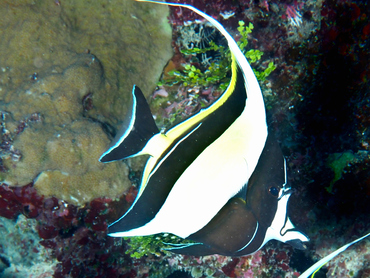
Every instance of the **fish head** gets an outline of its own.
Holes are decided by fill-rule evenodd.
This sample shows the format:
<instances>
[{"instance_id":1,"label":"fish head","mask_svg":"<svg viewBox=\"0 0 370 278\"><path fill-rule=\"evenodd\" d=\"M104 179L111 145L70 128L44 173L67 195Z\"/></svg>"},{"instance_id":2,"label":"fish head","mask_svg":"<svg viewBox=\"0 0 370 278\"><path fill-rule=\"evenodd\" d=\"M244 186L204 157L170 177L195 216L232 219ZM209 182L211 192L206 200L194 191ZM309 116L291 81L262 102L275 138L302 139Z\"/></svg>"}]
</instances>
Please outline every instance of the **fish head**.
<instances>
[{"instance_id":1,"label":"fish head","mask_svg":"<svg viewBox=\"0 0 370 278\"><path fill-rule=\"evenodd\" d=\"M284 195L290 196L291 190L287 183L286 162L278 144L271 133L269 133L262 153L256 167L249 180L247 189L246 202L249 207L254 214L259 224L265 227L269 227L273 221L278 208L278 203L282 200Z\"/></svg>"},{"instance_id":2,"label":"fish head","mask_svg":"<svg viewBox=\"0 0 370 278\"><path fill-rule=\"evenodd\" d=\"M288 216L288 203L292 190L288 182L287 175L287 168L286 161L282 153L278 142L273 138L273 134L269 133L265 146L255 170L252 175L248 183L247 196L247 205L253 213L261 228L267 229L263 245L270 240L273 239L288 243L295 247L300 249L304 248L304 242L309 241L308 237L296 229Z\"/></svg>"}]
</instances>

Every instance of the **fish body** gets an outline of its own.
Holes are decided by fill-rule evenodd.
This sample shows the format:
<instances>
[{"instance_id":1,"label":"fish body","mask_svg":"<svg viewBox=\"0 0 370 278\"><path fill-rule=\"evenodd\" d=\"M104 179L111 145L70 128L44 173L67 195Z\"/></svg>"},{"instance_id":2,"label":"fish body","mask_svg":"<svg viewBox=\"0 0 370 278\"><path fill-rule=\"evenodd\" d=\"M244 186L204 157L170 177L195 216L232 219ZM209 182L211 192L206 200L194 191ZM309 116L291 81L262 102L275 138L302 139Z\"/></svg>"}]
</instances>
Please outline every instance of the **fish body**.
<instances>
[{"instance_id":1,"label":"fish body","mask_svg":"<svg viewBox=\"0 0 370 278\"><path fill-rule=\"evenodd\" d=\"M108 149L100 158L100 162L108 162L145 154L150 155L144 169L138 194L130 209L119 219L111 224L108 229L109 235L117 237L142 236L165 232L193 240L199 243L172 247L170 251L193 255L203 255L215 253L226 255L240 256L255 252L271 239L292 243L300 248L308 238L296 230L287 215L287 205L291 192L286 180L286 169L285 160L276 142L268 131L262 94L257 80L248 62L234 40L220 23L192 6L151 1L144 1L149 2L179 6L191 9L211 22L226 37L231 53L231 80L227 89L215 102L179 124L164 132L160 132L156 126L145 98L137 86L132 87L133 105L126 124Z\"/></svg>"}]
</instances>

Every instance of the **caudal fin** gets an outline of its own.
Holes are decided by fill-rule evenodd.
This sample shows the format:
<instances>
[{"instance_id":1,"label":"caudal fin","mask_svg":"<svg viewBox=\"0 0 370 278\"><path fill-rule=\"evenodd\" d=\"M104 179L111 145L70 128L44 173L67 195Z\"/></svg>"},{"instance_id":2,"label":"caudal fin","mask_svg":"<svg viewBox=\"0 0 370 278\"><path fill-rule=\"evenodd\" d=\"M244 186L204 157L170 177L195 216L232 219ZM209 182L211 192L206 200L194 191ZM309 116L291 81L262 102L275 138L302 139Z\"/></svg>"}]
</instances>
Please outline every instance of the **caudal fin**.
<instances>
[{"instance_id":1,"label":"caudal fin","mask_svg":"<svg viewBox=\"0 0 370 278\"><path fill-rule=\"evenodd\" d=\"M148 104L141 90L135 84L132 91L133 99L133 105L131 110L128 114L128 124L124 125L113 141L108 149L99 159L100 162L109 162L123 159L139 155L143 148L152 137L159 132L152 115Z\"/></svg>"}]
</instances>

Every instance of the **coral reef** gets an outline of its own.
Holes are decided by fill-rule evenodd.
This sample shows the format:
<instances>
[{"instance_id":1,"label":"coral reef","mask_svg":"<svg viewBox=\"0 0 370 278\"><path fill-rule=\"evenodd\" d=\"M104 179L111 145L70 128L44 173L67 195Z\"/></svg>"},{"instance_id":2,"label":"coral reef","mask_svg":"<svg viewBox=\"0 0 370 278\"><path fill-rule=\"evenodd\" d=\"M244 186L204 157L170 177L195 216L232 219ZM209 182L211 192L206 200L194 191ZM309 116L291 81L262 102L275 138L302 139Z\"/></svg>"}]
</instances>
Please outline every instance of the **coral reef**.
<instances>
[{"instance_id":1,"label":"coral reef","mask_svg":"<svg viewBox=\"0 0 370 278\"><path fill-rule=\"evenodd\" d=\"M7 262L7 266L0 270L0 277L12 277L16 278L31 277L52 277L54 272L54 268L57 263L56 259L48 253L46 248L39 244L39 237L36 228L38 222L34 219L28 219L24 216L20 215L16 222L5 218L0 218L0 232L2 236L0 238L0 253Z\"/></svg>"},{"instance_id":2,"label":"coral reef","mask_svg":"<svg viewBox=\"0 0 370 278\"><path fill-rule=\"evenodd\" d=\"M25 277L72 277L213 277L296 277L316 261L346 243L368 232L370 228L368 217L370 198L370 123L369 58L370 41L369 6L360 1L280 1L274 0L252 1L190 1L182 1L193 4L221 21L232 34L237 34L238 21L250 22L255 26L248 47L264 51L263 59L272 60L277 68L262 85L268 110L269 123L279 138L290 169L288 177L294 191L289 204L289 216L299 229L305 231L311 239L305 251L298 251L287 245L271 242L254 254L240 258L218 256L192 257L162 252L156 243L143 242L144 249L135 249L126 240L106 237L107 224L119 218L135 199L137 189L134 185L118 198L100 198L89 190L86 199L79 197L78 189L99 183L99 177L89 171L100 172L103 182L121 168L125 185L120 190L139 183L142 161L136 160L104 170L92 160L106 145L123 118L132 84L137 83L147 95L153 90L166 59L155 51L162 47L158 39L162 34L153 30L154 23L165 24L164 16L151 5L129 1L86 3L74 1L23 1L17 5L4 1L0 4L3 16L0 64L1 150L1 178L14 181L23 177L23 188L0 184L0 216L8 219L0 218L0 271L16 277L18 271ZM208 102L218 97L217 88L211 86L202 92L199 87L170 89L163 87L154 94L153 106L159 99L164 106L156 109L170 119L182 110L184 118L200 108L197 96ZM354 245L323 267L315 277L370 277L369 240ZM179 28L195 16L185 9L171 8L170 20ZM178 69L186 60L178 50L177 40L179 35L175 29L173 36L175 55L163 73ZM68 195L53 197L59 189L69 179ZM138 28L148 23L139 35L123 35ZM46 109L48 98L56 101L51 109ZM48 30L36 35L41 26L47 26ZM163 61L160 65L151 66L153 60ZM136 253L146 254L138 258L130 257ZM23 162L27 159L32 162L27 167ZM137 54L140 49L145 49L145 54ZM40 174L35 184L30 181ZM27 9L28 14L22 14L21 9ZM129 8L141 9L130 13ZM19 174L22 164L24 176ZM330 193L325 189L332 184ZM45 269L44 273L32 271ZM23 101L14 104L18 98Z\"/></svg>"},{"instance_id":3,"label":"coral reef","mask_svg":"<svg viewBox=\"0 0 370 278\"><path fill-rule=\"evenodd\" d=\"M55 73L40 79L26 89L7 98L7 104L3 107L9 111L3 118L3 132L9 132L12 139L12 148L18 151L21 157L16 159L8 155L3 155L3 165L7 170L3 175L3 180L9 185L25 185L35 180L35 188L38 189L40 195L53 196L77 205L83 204L101 196L114 197L127 189L130 185L128 178L128 170L126 164L102 164L97 160L104 151L109 140L105 134L100 124L83 117L83 107L80 100L89 92L95 92L101 85L102 69L100 64L95 57L88 53L79 57L77 61L60 74ZM28 125L21 129L16 127L18 123L17 119L24 119L30 110L42 116L36 121L25 121Z\"/></svg>"},{"instance_id":4,"label":"coral reef","mask_svg":"<svg viewBox=\"0 0 370 278\"><path fill-rule=\"evenodd\" d=\"M151 92L162 68L172 53L170 44L171 34L169 25L165 23L167 7L150 7L138 4L133 1L105 1L97 3L84 3L77 1L58 2L32 1L23 1L15 5L5 2L1 3L0 10L7 15L1 22L0 93L2 117L1 158L1 180L10 185L23 186L35 180L35 187L42 196L54 196L75 205L82 205L98 197L104 196L114 198L129 188L131 184L128 178L128 166L118 163L104 165L97 160L105 150L111 138L122 122L130 102L132 85L136 83L147 93Z\"/></svg>"},{"instance_id":5,"label":"coral reef","mask_svg":"<svg viewBox=\"0 0 370 278\"><path fill-rule=\"evenodd\" d=\"M98 277L104 275L99 277L135 277L126 275L132 272L130 265L131 259L125 255L125 250L120 239L107 238L106 231L107 227L106 220L111 218L112 207L119 203L122 208L128 207L125 198L117 202L107 199L95 199L82 209L67 203L54 197L44 198L38 195L32 184L22 187L12 187L2 184L0 188L0 215L13 221L3 220L8 224L2 234L2 239L7 240L15 239L6 243L2 242L1 254L7 257L11 265L5 270L9 273L17 273L18 265L34 265L34 269L49 269L49 275L45 277L81 277L83 272L85 277ZM19 260L18 252L23 252L30 255ZM21 277L34 277L31 272ZM33 252L37 253L41 258L31 256ZM118 267L124 260L127 266ZM14 233L14 229L21 235L21 239ZM25 220L24 216L36 219ZM42 263L46 261L53 262L46 265ZM13 219L18 219L15 224ZM21 225L17 223L26 222ZM18 250L17 253L11 250ZM40 275L35 277L44 277ZM124 197L128 196L128 192Z\"/></svg>"}]
</instances>

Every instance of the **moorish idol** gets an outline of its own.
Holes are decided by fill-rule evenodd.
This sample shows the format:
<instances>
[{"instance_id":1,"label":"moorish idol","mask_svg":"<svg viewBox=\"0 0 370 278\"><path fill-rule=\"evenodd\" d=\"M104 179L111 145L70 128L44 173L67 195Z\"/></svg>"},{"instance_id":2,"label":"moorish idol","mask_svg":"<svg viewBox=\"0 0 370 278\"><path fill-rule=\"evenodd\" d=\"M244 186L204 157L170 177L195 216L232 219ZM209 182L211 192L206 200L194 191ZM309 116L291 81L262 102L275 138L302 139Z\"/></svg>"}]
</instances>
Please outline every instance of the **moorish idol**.
<instances>
[{"instance_id":1,"label":"moorish idol","mask_svg":"<svg viewBox=\"0 0 370 278\"><path fill-rule=\"evenodd\" d=\"M298 277L299 278L307 278L311 276L311 278L314 278L315 275L320 269L322 267L332 259L336 256L343 252L349 247L366 238L370 236L370 233L367 233L367 234L343 246L331 253L314 264Z\"/></svg>"},{"instance_id":2,"label":"moorish idol","mask_svg":"<svg viewBox=\"0 0 370 278\"><path fill-rule=\"evenodd\" d=\"M257 80L247 60L232 37L218 21L190 5L138 0L144 2L148 2L189 8L206 19L226 37L231 54L231 81L224 93L213 103L182 122L161 133L155 123L145 98L140 89L135 84L132 91L133 105L123 129L119 132L109 148L100 158L100 162L110 162L140 155L150 155L142 174L141 182L136 199L127 212L108 227L109 235L115 237L144 236L160 233L172 233L182 238L192 240L197 243L174 246L171 251L184 254L197 255L218 254L236 256L242 256L255 252L271 239L289 243L298 248L303 248L308 238L302 233L295 229L287 214L287 207L292 188L287 185L286 162L277 143L268 131L263 96Z\"/></svg>"}]
</instances>

